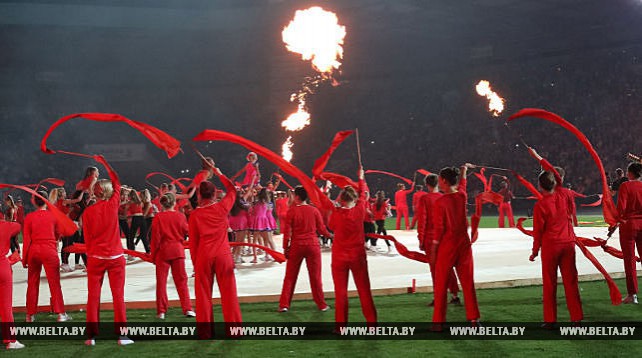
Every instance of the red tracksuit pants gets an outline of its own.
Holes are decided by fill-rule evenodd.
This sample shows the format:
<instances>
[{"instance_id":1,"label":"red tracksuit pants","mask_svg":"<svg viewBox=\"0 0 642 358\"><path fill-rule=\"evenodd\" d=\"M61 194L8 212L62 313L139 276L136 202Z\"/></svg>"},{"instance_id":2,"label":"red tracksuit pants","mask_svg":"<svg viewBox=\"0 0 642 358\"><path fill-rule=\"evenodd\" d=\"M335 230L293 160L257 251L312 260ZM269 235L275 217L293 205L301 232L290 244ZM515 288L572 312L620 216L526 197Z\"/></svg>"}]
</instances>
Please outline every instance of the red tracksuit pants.
<instances>
[{"instance_id":1,"label":"red tracksuit pants","mask_svg":"<svg viewBox=\"0 0 642 358\"><path fill-rule=\"evenodd\" d=\"M569 311L571 321L579 321L583 319L583 311L579 291L577 270L575 263L575 242L568 242L570 243L554 244L546 247L542 247L541 255L543 286L543 298L544 320L547 323L553 323L557 321L557 299L556 301L558 268L561 272L565 292L567 307Z\"/></svg>"},{"instance_id":2,"label":"red tracksuit pants","mask_svg":"<svg viewBox=\"0 0 642 358\"><path fill-rule=\"evenodd\" d=\"M279 307L289 309L302 262L305 258L309 277L313 299L320 310L327 306L324 297L321 273L321 252L320 247L317 243L316 245L292 245L290 248L289 257L286 264L286 270L281 294Z\"/></svg>"},{"instance_id":3,"label":"red tracksuit pants","mask_svg":"<svg viewBox=\"0 0 642 358\"><path fill-rule=\"evenodd\" d=\"M51 295L52 310L56 313L65 313L63 294L61 288L59 267L60 263L57 250L35 244L32 244L29 249L28 258L28 283L26 295L26 302L27 314L32 315L37 314L40 281L40 277L43 267L45 272Z\"/></svg>"},{"instance_id":4,"label":"red tracksuit pants","mask_svg":"<svg viewBox=\"0 0 642 358\"><path fill-rule=\"evenodd\" d=\"M212 291L215 276L218 284L219 291L221 296L221 303L224 320L228 329L233 326L238 326L242 321L241 312L237 294L236 282L234 272L234 264L231 252L226 250L226 252L215 254L207 252L199 252L195 264L195 284L196 306L196 316L198 335L200 339L207 339L212 337L213 332L211 323L213 322L212 297Z\"/></svg>"},{"instance_id":5,"label":"red tracksuit pants","mask_svg":"<svg viewBox=\"0 0 642 358\"><path fill-rule=\"evenodd\" d=\"M512 207L510 202L502 202L499 206L499 218L498 220L499 228L504 228L505 226L505 221L504 217L507 216L510 229L515 227L514 215L513 214Z\"/></svg>"},{"instance_id":6,"label":"red tracksuit pants","mask_svg":"<svg viewBox=\"0 0 642 358\"><path fill-rule=\"evenodd\" d=\"M623 260L626 277L627 293L630 295L637 294L638 290L637 274L636 269L635 250L637 245L638 256L642 257L642 225L639 224L640 220L630 220L621 225L619 230L620 234L620 244L623 255Z\"/></svg>"},{"instance_id":7,"label":"red tracksuit pants","mask_svg":"<svg viewBox=\"0 0 642 358\"><path fill-rule=\"evenodd\" d=\"M348 260L333 257L331 267L335 293L335 321L338 326L344 326L348 321L348 280L349 272L351 272L357 289L363 314L368 324L376 324L377 320L377 313L372 296L368 271L367 258L364 251L364 253Z\"/></svg>"},{"instance_id":8,"label":"red tracksuit pants","mask_svg":"<svg viewBox=\"0 0 642 358\"><path fill-rule=\"evenodd\" d=\"M98 330L101 290L105 274L107 272L112 296L114 319L117 334L121 336L120 328L125 326L127 320L124 296L125 278L126 274L125 269L125 257L123 256L113 259L101 259L88 256L87 263L88 295L86 318L88 337L93 338L98 334Z\"/></svg>"},{"instance_id":9,"label":"red tracksuit pants","mask_svg":"<svg viewBox=\"0 0 642 358\"><path fill-rule=\"evenodd\" d=\"M157 260L156 265L156 278L157 282L156 293L156 298L157 314L166 313L168 308L167 284L168 274L171 267L172 276L180 299L183 315L192 310L192 307L187 282L188 280L185 265L185 258L176 258L168 261L162 260Z\"/></svg>"},{"instance_id":10,"label":"red tracksuit pants","mask_svg":"<svg viewBox=\"0 0 642 358\"><path fill-rule=\"evenodd\" d=\"M396 209L396 215L397 213L396 220L396 229L400 231L401 225L401 221L402 217L404 218L405 228L406 229L410 228L409 227L409 221L408 214L409 216L408 207L406 206L401 207L397 206Z\"/></svg>"},{"instance_id":11,"label":"red tracksuit pants","mask_svg":"<svg viewBox=\"0 0 642 358\"><path fill-rule=\"evenodd\" d=\"M453 267L455 268L462 287L467 320L478 320L480 316L474 284L474 270L472 250L470 243L457 246L453 246L446 242L442 242L438 249L435 266L434 275L434 302L433 323L442 323L446 322L447 297L447 287L452 280L450 278Z\"/></svg>"},{"instance_id":12,"label":"red tracksuit pants","mask_svg":"<svg viewBox=\"0 0 642 358\"><path fill-rule=\"evenodd\" d=\"M1 335L4 343L14 342L17 338L15 336L11 336L10 328L14 321L12 309L12 295L13 291L12 282L12 270L8 260L4 257L0 255L0 321L2 326Z\"/></svg>"},{"instance_id":13,"label":"red tracksuit pants","mask_svg":"<svg viewBox=\"0 0 642 358\"><path fill-rule=\"evenodd\" d=\"M454 296L458 294L459 290L457 279L457 277L454 269L451 269L450 272L448 279L448 285L447 283L448 291ZM430 272L433 284L433 291L434 293L435 277L435 265L429 263Z\"/></svg>"}]
</instances>

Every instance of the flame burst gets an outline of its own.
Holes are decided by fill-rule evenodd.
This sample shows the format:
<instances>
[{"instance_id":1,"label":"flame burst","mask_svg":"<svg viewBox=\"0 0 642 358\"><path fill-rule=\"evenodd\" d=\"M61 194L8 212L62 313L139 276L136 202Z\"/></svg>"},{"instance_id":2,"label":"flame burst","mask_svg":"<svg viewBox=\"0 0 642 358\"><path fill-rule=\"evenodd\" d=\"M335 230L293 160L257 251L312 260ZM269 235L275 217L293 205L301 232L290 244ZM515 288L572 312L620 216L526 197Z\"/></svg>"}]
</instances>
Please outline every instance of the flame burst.
<instances>
[{"instance_id":1,"label":"flame burst","mask_svg":"<svg viewBox=\"0 0 642 358\"><path fill-rule=\"evenodd\" d=\"M282 145L282 157L288 162L290 162L293 156L293 153L291 149L293 147L292 136L289 136L286 140Z\"/></svg>"},{"instance_id":2,"label":"flame burst","mask_svg":"<svg viewBox=\"0 0 642 358\"><path fill-rule=\"evenodd\" d=\"M305 102L300 102L297 111L289 115L287 119L282 122L281 125L283 127L288 131L300 131L305 127L310 124L310 115L305 109Z\"/></svg>"},{"instance_id":3,"label":"flame burst","mask_svg":"<svg viewBox=\"0 0 642 358\"><path fill-rule=\"evenodd\" d=\"M341 64L339 61L343 56L343 50L342 46L346 35L346 31L345 27L338 24L338 17L333 13L316 6L303 10L296 11L294 18L282 32L282 39L289 51L296 53L301 54L303 60L311 60L312 66L315 70L323 74L330 76L333 71L339 68Z\"/></svg>"},{"instance_id":4,"label":"flame burst","mask_svg":"<svg viewBox=\"0 0 642 358\"><path fill-rule=\"evenodd\" d=\"M476 86L476 90L479 95L486 97L489 101L489 111L494 115L492 116L498 117L500 113L504 110L504 102L506 101L495 92L491 89L489 81L481 80Z\"/></svg>"}]
</instances>

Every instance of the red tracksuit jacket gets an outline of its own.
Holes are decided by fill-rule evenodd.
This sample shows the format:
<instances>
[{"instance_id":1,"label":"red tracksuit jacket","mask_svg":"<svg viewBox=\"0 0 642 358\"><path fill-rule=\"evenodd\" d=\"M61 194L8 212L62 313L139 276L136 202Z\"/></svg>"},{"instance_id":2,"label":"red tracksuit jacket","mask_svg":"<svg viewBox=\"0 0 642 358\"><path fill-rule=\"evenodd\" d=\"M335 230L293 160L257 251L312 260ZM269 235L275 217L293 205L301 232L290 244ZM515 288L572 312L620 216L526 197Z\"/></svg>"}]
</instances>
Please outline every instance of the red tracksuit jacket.
<instances>
[{"instance_id":1,"label":"red tracksuit jacket","mask_svg":"<svg viewBox=\"0 0 642 358\"><path fill-rule=\"evenodd\" d=\"M152 222L152 228L151 255L154 262L158 260L169 261L178 258L185 258L185 247L183 243L188 232L188 225L187 220L184 214L176 211L165 211L157 214Z\"/></svg>"},{"instance_id":2,"label":"red tracksuit jacket","mask_svg":"<svg viewBox=\"0 0 642 358\"><path fill-rule=\"evenodd\" d=\"M88 256L103 258L109 258L121 255L124 253L120 237L120 229L118 219L118 212L120 204L120 197L121 185L116 172L108 171L113 187L113 195L107 200L99 200L97 203L86 208L82 215L84 237Z\"/></svg>"},{"instance_id":3,"label":"red tracksuit jacket","mask_svg":"<svg viewBox=\"0 0 642 358\"><path fill-rule=\"evenodd\" d=\"M308 246L311 245L319 245L317 232L329 238L330 234L323 223L323 219L319 211L316 207L309 205L292 205L288 211L285 222L283 242L283 248L285 249L292 245Z\"/></svg>"}]
</instances>

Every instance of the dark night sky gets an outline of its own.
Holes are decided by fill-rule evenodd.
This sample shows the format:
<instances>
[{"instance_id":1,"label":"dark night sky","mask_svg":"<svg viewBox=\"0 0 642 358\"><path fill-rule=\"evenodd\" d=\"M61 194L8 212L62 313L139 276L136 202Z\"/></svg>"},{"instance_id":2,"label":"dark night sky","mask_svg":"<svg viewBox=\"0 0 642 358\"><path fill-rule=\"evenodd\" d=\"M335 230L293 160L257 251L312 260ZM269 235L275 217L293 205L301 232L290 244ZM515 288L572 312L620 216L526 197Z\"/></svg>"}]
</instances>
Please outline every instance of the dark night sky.
<instances>
[{"instance_id":1,"label":"dark night sky","mask_svg":"<svg viewBox=\"0 0 642 358\"><path fill-rule=\"evenodd\" d=\"M642 80L642 0L484 0L458 1L436 0L249 1L161 0L137 1L116 0L86 1L0 1L0 111L3 126L0 135L3 151L0 182L31 182L54 175L75 183L89 161L39 153L39 141L49 125L63 115L78 112L112 112L155 125L185 142L207 127L241 134L279 152L286 135L278 124L296 107L288 101L290 93L297 89L304 76L314 74L310 66L284 48L279 33L296 11L315 4L336 12L347 33L340 87L323 86L309 102L313 124L294 136L295 164L308 172L315 158L324 151L336 131L359 126L366 167L393 171L409 176L418 167L433 169L466 161L508 166L528 173L534 167L514 158L527 155L515 147L515 135L503 129L503 121L487 115L485 102L473 91L477 80L487 79L508 102L506 112L512 113L523 107L543 107L564 115L589 135L610 169L622 165L623 151L636 150L637 136L624 134L616 139L604 127L625 127L641 118L640 87ZM66 124L51 137L51 148L82 150L85 144L146 143L142 136L124 125L94 123L78 120ZM515 125L530 143L537 145L581 179L591 164L586 158L578 161L572 153L583 151L572 139L561 147L556 142L570 138L561 130L541 131L542 121ZM189 146L184 144L185 153L169 161L160 150L148 144L144 162L114 162L124 181L141 187L145 173L159 169L180 176L180 169L196 169L198 163ZM199 145L216 159L226 173L233 173L244 164L244 150L231 144ZM352 175L356 167L353 141L349 141L337 152L328 169Z\"/></svg>"}]
</instances>

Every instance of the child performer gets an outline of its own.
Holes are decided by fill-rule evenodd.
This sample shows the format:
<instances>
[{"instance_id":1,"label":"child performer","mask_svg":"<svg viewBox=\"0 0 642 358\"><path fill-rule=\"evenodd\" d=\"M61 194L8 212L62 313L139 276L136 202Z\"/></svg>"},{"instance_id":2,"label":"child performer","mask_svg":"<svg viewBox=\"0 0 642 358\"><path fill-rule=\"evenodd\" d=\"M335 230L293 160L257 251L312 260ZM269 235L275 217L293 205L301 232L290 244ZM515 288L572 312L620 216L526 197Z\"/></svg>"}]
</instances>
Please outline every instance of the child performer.
<instances>
[{"instance_id":1,"label":"child performer","mask_svg":"<svg viewBox=\"0 0 642 358\"><path fill-rule=\"evenodd\" d=\"M376 194L376 199L371 208L374 218L376 226L376 233L378 234L387 235L387 232L385 228L385 222L386 218L390 216L390 207L389 200L385 196L385 191L378 191ZM370 238L371 245L370 246L370 251L377 252L377 238ZM391 245L389 241L385 240L388 247L388 252L392 251L391 250Z\"/></svg>"},{"instance_id":2,"label":"child performer","mask_svg":"<svg viewBox=\"0 0 642 358\"><path fill-rule=\"evenodd\" d=\"M245 174L242 182L241 183L241 187L256 185L260 185L260 177L261 179L259 168L258 158L257 153L251 152L247 154L246 159L248 163L231 179L234 180L243 173Z\"/></svg>"},{"instance_id":3,"label":"child performer","mask_svg":"<svg viewBox=\"0 0 642 358\"><path fill-rule=\"evenodd\" d=\"M12 269L6 255L10 248L10 241L12 237L18 234L21 230L21 225L16 222L5 221L0 218L0 321L2 326L2 330L0 335L6 345L6 349L17 349L24 348L23 344L16 340L16 336L12 335L10 330L13 325L14 319L12 309L12 296L13 290Z\"/></svg>"},{"instance_id":4,"label":"child performer","mask_svg":"<svg viewBox=\"0 0 642 358\"><path fill-rule=\"evenodd\" d=\"M95 337L98 333L99 314L101 289L105 273L108 274L112 297L116 331L120 334L120 328L125 327L126 321L126 308L124 298L125 276L125 258L120 236L120 232L118 220L118 210L120 203L121 184L118 176L102 155L97 155L93 158L105 167L111 180L104 179L98 180L93 187L93 193L97 200L95 204L86 208L82 215L83 230L87 251L87 277L88 281L87 324L88 340L84 341L86 345L95 345ZM127 337L121 335L118 341L119 346L135 343Z\"/></svg>"},{"instance_id":5,"label":"child performer","mask_svg":"<svg viewBox=\"0 0 642 358\"><path fill-rule=\"evenodd\" d=\"M166 193L159 199L164 211L157 214L151 225L152 230L151 251L151 257L156 266L156 276L157 282L156 295L157 315L158 319L164 319L168 306L168 301L166 288L168 273L171 268L173 278L180 300L183 312L186 317L196 317L191 305L187 280L187 274L185 268L185 251L183 243L188 232L188 224L185 215L175 210L176 199L172 193Z\"/></svg>"},{"instance_id":6,"label":"child performer","mask_svg":"<svg viewBox=\"0 0 642 358\"><path fill-rule=\"evenodd\" d=\"M400 230L401 226L401 222L402 216L404 219L405 229L409 229L408 208L407 199L407 195L414 190L414 181L410 189L406 190L404 183L397 183L397 189L398 189L395 193L395 203L397 216L396 221L396 230Z\"/></svg>"},{"instance_id":7,"label":"child performer","mask_svg":"<svg viewBox=\"0 0 642 358\"><path fill-rule=\"evenodd\" d=\"M430 174L423 179L428 192L421 196L417 204L417 209L416 214L418 226L418 236L420 249L424 251L430 257L436 257L430 250L433 242L437 241L434 235L434 230L433 215L435 208L435 203L442 195L438 190L438 185L439 177L435 174ZM448 280L448 289L452 296L450 304L460 304L460 300L458 296L459 288L457 282L457 278L453 269L451 269ZM429 266L433 287L435 283L435 262L430 260ZM434 306L434 300L428 306Z\"/></svg>"},{"instance_id":8,"label":"child performer","mask_svg":"<svg viewBox=\"0 0 642 358\"><path fill-rule=\"evenodd\" d=\"M55 217L46 207L46 202L38 196L32 196L32 203L37 209L25 217L23 233L23 245L24 249L23 266L28 269L28 283L26 295L26 305L27 309L26 322L34 322L37 311L41 270L44 267L52 298L52 310L58 314L58 321L63 322L71 319L65 312L63 295L60 283L59 259L57 249L57 225ZM47 197L47 192L39 192L43 197Z\"/></svg>"},{"instance_id":9,"label":"child performer","mask_svg":"<svg viewBox=\"0 0 642 358\"><path fill-rule=\"evenodd\" d=\"M432 257L431 261L435 262L434 297L435 302L433 316L434 330L442 330L442 324L446 321L446 307L447 287L450 281L450 275L454 266L461 283L464 297L467 319L476 325L480 317L474 284L473 258L470 238L468 232L468 223L466 213L467 198L466 191L466 170L475 166L467 163L459 169L452 167L448 167L441 170L439 176L439 187L444 194L434 203L434 238L430 250Z\"/></svg>"},{"instance_id":10,"label":"child performer","mask_svg":"<svg viewBox=\"0 0 642 358\"><path fill-rule=\"evenodd\" d=\"M204 181L199 185L200 205L191 214L189 218L189 230L190 252L195 264L196 317L198 334L201 339L211 338L213 317L211 298L215 275L221 296L221 303L224 320L228 326L238 326L242 321L240 308L238 300L234 270L234 264L227 236L227 230L229 226L228 215L235 201L236 193L234 184L216 168L214 172L219 178L225 187L226 193L222 200L217 203L215 195L216 189L212 182Z\"/></svg>"},{"instance_id":11,"label":"child performer","mask_svg":"<svg viewBox=\"0 0 642 358\"><path fill-rule=\"evenodd\" d=\"M500 228L505 228L505 221L504 217L507 216L510 229L515 227L515 222L512 208L511 201L514 197L509 185L508 178L504 177L500 184L501 189L497 192L504 198L498 209L499 213L498 223Z\"/></svg>"},{"instance_id":12,"label":"child performer","mask_svg":"<svg viewBox=\"0 0 642 358\"><path fill-rule=\"evenodd\" d=\"M364 236L363 225L366 215L366 206L367 194L365 190L364 170L360 167L359 174L359 184L360 194L350 186L345 187L340 193L338 199L340 207L334 207L329 223L329 227L334 233L334 237L332 249L332 274L334 283L336 308L335 314L336 330L348 323L348 300L347 291L349 274L351 271L360 298L362 311L369 325L375 325L377 321L377 313L371 293L366 254L363 241Z\"/></svg>"},{"instance_id":13,"label":"child performer","mask_svg":"<svg viewBox=\"0 0 642 358\"><path fill-rule=\"evenodd\" d=\"M321 271L321 251L318 237L318 233L327 237L331 237L323 222L323 218L317 208L307 203L308 197L307 191L301 186L297 186L294 191L294 202L288 211L287 217L282 225L284 235L283 240L283 247L287 257L286 269L279 306L279 312L285 312L289 310L297 279L302 262L305 258L308 271L312 294L314 300L319 310L325 312L330 308L325 301L323 294Z\"/></svg>"},{"instance_id":14,"label":"child performer","mask_svg":"<svg viewBox=\"0 0 642 358\"><path fill-rule=\"evenodd\" d=\"M541 247L542 254L543 302L545 328L552 328L557 320L557 304L556 300L557 286L557 277L558 267L561 272L569 314L572 322L580 322L583 318L583 314L579 291L577 272L575 261L575 236L572 221L572 212L568 199L564 193L557 190L554 174L548 171L543 171L539 176L539 184L544 196L535 205L533 215L533 244L532 253L529 260L534 261Z\"/></svg>"},{"instance_id":15,"label":"child performer","mask_svg":"<svg viewBox=\"0 0 642 358\"><path fill-rule=\"evenodd\" d=\"M637 293L637 279L635 253L636 245L639 254L642 256L642 183L641 179L642 173L642 164L638 163L630 163L627 169L627 176L629 180L619 185L617 207L620 220L620 244L624 257L623 261L626 275L627 291L627 295L623 302L638 304Z\"/></svg>"}]
</instances>

